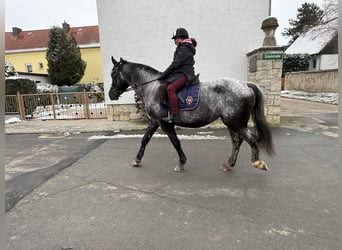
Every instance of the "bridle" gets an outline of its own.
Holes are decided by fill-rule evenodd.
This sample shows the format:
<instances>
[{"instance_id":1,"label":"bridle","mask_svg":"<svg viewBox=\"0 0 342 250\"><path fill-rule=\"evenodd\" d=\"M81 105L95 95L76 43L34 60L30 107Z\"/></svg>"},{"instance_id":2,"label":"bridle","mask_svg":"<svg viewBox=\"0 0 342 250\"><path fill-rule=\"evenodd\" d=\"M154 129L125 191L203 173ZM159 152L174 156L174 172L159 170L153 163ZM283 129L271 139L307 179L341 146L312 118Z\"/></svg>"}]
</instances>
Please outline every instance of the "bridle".
<instances>
[{"instance_id":1,"label":"bridle","mask_svg":"<svg viewBox=\"0 0 342 250\"><path fill-rule=\"evenodd\" d=\"M127 80L125 80L129 85L129 86L126 90L122 91L117 90L116 88L113 90L112 90L115 95L119 96L124 93L127 92L128 92L137 88L148 84L157 80L159 79L157 78L153 78L155 79L152 79L148 81L136 84L134 84L131 82Z\"/></svg>"}]
</instances>

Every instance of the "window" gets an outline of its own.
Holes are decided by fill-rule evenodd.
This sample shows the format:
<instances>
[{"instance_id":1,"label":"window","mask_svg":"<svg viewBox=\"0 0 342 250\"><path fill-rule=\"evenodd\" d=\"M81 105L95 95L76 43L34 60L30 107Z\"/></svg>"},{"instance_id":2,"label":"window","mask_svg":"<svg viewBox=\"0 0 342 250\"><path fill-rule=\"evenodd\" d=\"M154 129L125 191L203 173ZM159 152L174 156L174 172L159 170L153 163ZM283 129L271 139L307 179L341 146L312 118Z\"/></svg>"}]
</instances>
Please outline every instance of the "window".
<instances>
[{"instance_id":1,"label":"window","mask_svg":"<svg viewBox=\"0 0 342 250\"><path fill-rule=\"evenodd\" d=\"M313 59L312 64L313 62L312 68L314 68L315 69L317 65L317 60L315 59Z\"/></svg>"},{"instance_id":2,"label":"window","mask_svg":"<svg viewBox=\"0 0 342 250\"><path fill-rule=\"evenodd\" d=\"M32 64L25 64L26 70L26 72L33 72L32 68Z\"/></svg>"},{"instance_id":3,"label":"window","mask_svg":"<svg viewBox=\"0 0 342 250\"><path fill-rule=\"evenodd\" d=\"M42 70L43 68L43 63L40 62L39 65L39 69Z\"/></svg>"}]
</instances>

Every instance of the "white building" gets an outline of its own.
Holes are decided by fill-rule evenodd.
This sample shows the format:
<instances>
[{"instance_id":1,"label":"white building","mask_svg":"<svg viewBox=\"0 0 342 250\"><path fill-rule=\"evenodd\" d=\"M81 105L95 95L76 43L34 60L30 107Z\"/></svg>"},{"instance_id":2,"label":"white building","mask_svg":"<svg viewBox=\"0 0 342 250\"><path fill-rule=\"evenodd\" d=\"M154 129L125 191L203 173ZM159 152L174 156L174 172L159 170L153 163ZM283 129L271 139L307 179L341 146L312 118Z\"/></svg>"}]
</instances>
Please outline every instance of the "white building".
<instances>
[{"instance_id":1,"label":"white building","mask_svg":"<svg viewBox=\"0 0 342 250\"><path fill-rule=\"evenodd\" d=\"M195 37L198 42L195 67L196 73L200 73L200 80L209 80L226 76L247 80L247 53L254 49L261 47L265 35L261 29L261 24L264 18L269 16L270 0L251 1L247 0L217 0L213 1L201 0L150 0L146 1L138 0L98 0L97 3L102 57L105 87L106 94L110 87L111 81L110 73L112 68L111 56L117 59L121 57L129 61L146 64L162 71L171 63L175 46L171 37L176 28L183 27L189 31L191 37ZM114 102L110 101L106 95L106 103L134 103L133 93L126 93L125 96Z\"/></svg>"},{"instance_id":2,"label":"white building","mask_svg":"<svg viewBox=\"0 0 342 250\"><path fill-rule=\"evenodd\" d=\"M285 52L287 54L309 54L311 57L309 63L309 70L321 70L338 69L338 33L337 29L339 20L335 19L330 22L312 28L308 30L299 36L289 47Z\"/></svg>"}]
</instances>

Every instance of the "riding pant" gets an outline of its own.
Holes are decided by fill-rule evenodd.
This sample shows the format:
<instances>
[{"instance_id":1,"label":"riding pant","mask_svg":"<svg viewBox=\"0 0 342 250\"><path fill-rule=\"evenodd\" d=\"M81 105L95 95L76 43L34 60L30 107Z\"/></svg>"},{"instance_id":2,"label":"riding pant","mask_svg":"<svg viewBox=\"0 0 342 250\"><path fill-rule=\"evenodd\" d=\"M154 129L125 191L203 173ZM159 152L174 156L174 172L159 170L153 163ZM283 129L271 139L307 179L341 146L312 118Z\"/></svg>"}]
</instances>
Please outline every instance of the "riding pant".
<instances>
[{"instance_id":1,"label":"riding pant","mask_svg":"<svg viewBox=\"0 0 342 250\"><path fill-rule=\"evenodd\" d=\"M167 90L169 101L169 103L171 107L171 113L173 114L177 114L178 112L178 101L176 93L177 90L184 86L187 80L186 76L184 75L180 77L173 82L169 84L168 83Z\"/></svg>"}]
</instances>

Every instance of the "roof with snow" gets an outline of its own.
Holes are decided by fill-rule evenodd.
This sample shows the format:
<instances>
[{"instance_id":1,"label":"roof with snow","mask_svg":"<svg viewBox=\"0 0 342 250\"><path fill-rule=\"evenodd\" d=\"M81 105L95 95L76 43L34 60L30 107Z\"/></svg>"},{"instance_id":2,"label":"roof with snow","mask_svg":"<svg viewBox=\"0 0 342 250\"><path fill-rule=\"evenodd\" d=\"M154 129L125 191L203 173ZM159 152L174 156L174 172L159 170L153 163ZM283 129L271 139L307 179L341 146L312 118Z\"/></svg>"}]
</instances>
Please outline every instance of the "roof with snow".
<instances>
[{"instance_id":1,"label":"roof with snow","mask_svg":"<svg viewBox=\"0 0 342 250\"><path fill-rule=\"evenodd\" d=\"M336 19L332 21L312 28L302 34L286 49L285 53L288 54L310 54L308 55L320 54L321 51L326 48L333 39L337 37L338 32L337 31L338 20Z\"/></svg>"},{"instance_id":2,"label":"roof with snow","mask_svg":"<svg viewBox=\"0 0 342 250\"><path fill-rule=\"evenodd\" d=\"M39 30L23 31L19 30L18 35L14 32L5 32L5 51L18 50L30 50L46 48L48 43L50 29ZM77 44L81 47L87 45L92 45L99 44L100 40L99 39L99 31L98 26L85 26L81 27L72 27L68 30L67 35L71 36L71 35L75 37Z\"/></svg>"}]
</instances>

